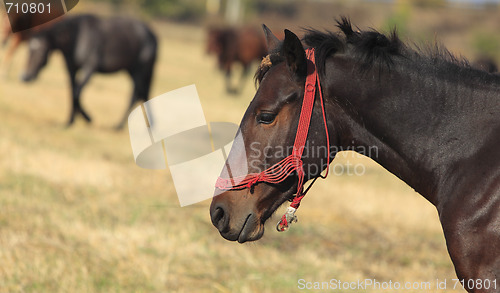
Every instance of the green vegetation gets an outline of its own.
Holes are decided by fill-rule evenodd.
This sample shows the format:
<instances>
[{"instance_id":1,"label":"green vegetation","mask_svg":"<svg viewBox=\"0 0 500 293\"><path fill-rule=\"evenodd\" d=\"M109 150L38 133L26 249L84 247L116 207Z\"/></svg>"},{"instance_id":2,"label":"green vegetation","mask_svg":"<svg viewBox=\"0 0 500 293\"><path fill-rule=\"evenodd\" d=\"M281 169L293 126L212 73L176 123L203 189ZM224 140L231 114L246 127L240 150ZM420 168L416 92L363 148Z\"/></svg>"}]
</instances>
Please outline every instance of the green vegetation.
<instances>
[{"instance_id":1,"label":"green vegetation","mask_svg":"<svg viewBox=\"0 0 500 293\"><path fill-rule=\"evenodd\" d=\"M192 21L198 19L203 15L205 7L205 0L167 0L169 1L161 0L138 0L137 3L140 7L143 7L145 11L153 16L172 19L176 20L187 21Z\"/></svg>"},{"instance_id":2,"label":"green vegetation","mask_svg":"<svg viewBox=\"0 0 500 293\"><path fill-rule=\"evenodd\" d=\"M476 33L473 37L473 46L475 50L478 55L491 56L500 56L500 39L497 34L482 32L480 33Z\"/></svg>"},{"instance_id":3,"label":"green vegetation","mask_svg":"<svg viewBox=\"0 0 500 293\"><path fill-rule=\"evenodd\" d=\"M382 31L387 31L391 30L396 29L399 35L403 37L408 36L408 23L410 19L412 9L411 5L405 3L398 6L395 11L391 16L387 18L385 25L383 27Z\"/></svg>"},{"instance_id":4,"label":"green vegetation","mask_svg":"<svg viewBox=\"0 0 500 293\"><path fill-rule=\"evenodd\" d=\"M206 0L93 0L96 2L108 2L117 8L126 7L133 7L141 10L148 15L159 18L165 18L178 21L197 21L202 18L205 12L205 4Z\"/></svg>"}]
</instances>

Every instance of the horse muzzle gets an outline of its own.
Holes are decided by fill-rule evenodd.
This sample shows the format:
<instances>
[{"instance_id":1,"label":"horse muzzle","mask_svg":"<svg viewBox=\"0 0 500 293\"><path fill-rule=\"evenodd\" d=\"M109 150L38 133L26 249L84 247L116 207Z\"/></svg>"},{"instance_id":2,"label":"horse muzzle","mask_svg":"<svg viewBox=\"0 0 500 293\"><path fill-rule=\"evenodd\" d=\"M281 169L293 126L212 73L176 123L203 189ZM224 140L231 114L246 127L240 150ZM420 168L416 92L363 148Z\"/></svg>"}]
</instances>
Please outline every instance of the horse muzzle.
<instances>
[{"instance_id":1,"label":"horse muzzle","mask_svg":"<svg viewBox=\"0 0 500 293\"><path fill-rule=\"evenodd\" d=\"M243 211L234 211L237 209L233 206L230 206L227 202L223 200L224 193L213 199L210 209L211 220L213 225L218 229L222 237L230 241L238 241L240 244L248 241L254 241L260 239L264 233L264 226L261 222L260 219L256 213L250 210L246 209ZM236 192L240 193L242 191L229 191L233 193Z\"/></svg>"},{"instance_id":2,"label":"horse muzzle","mask_svg":"<svg viewBox=\"0 0 500 293\"><path fill-rule=\"evenodd\" d=\"M36 79L36 75L35 74L31 74L23 73L20 77L20 79L24 82L31 82L35 80Z\"/></svg>"}]
</instances>

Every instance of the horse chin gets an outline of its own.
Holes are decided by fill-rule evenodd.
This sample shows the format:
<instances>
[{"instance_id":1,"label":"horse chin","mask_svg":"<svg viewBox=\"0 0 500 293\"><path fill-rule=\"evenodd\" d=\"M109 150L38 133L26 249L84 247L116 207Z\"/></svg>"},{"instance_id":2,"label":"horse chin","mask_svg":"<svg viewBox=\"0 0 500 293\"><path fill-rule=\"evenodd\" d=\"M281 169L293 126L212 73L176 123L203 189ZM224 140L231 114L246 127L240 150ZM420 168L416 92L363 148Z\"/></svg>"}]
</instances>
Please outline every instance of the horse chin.
<instances>
[{"instance_id":1,"label":"horse chin","mask_svg":"<svg viewBox=\"0 0 500 293\"><path fill-rule=\"evenodd\" d=\"M221 236L230 241L237 241L240 243L259 240L263 236L264 232L264 225L260 221L254 214L249 214L246 218L240 228L234 228L227 231L220 231Z\"/></svg>"},{"instance_id":2,"label":"horse chin","mask_svg":"<svg viewBox=\"0 0 500 293\"><path fill-rule=\"evenodd\" d=\"M242 243L250 241L254 241L258 240L263 236L264 232L264 225L259 223L259 222L254 215L250 215L245 222L238 236L237 241L240 243Z\"/></svg>"}]
</instances>

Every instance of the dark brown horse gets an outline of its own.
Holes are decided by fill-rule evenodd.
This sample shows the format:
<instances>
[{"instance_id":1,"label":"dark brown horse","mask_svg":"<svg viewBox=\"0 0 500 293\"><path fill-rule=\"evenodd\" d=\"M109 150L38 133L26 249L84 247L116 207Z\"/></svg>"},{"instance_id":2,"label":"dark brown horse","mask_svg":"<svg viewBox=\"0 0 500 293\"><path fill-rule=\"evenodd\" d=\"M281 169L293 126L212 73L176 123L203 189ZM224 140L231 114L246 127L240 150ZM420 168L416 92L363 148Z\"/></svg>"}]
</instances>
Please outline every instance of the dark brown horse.
<instances>
[{"instance_id":1,"label":"dark brown horse","mask_svg":"<svg viewBox=\"0 0 500 293\"><path fill-rule=\"evenodd\" d=\"M261 32L252 27L244 27L240 28L211 28L208 30L207 43L207 53L216 55L219 68L225 73L226 81L226 90L230 93L237 93L241 90L243 82L249 71L251 63L256 60L261 60L267 53L265 38ZM231 74L235 63L241 64L243 68L239 86L233 87L231 84Z\"/></svg>"},{"instance_id":2,"label":"dark brown horse","mask_svg":"<svg viewBox=\"0 0 500 293\"><path fill-rule=\"evenodd\" d=\"M470 292L499 292L500 256L500 77L470 67L467 62L459 61L444 49L415 50L404 45L394 32L387 36L374 31L354 31L346 18L338 23L342 34L309 31L304 38L305 45L316 50L315 60L322 87L328 132L330 139L328 149L325 133L320 99L316 96L304 152L302 170L306 180L316 178L329 164L327 148L332 159L338 151L355 148L357 152L375 147L379 151L370 153L374 160L412 187L436 207L442 226L448 249L459 279L463 279L466 289ZM304 96L304 85L309 65L302 42L291 31L285 31L285 40L281 43L267 30L268 43L270 48L268 61L262 65L256 75L260 85L242 120L238 134L239 143L234 143L221 177L236 178L254 173L256 179L236 188L217 189L210 208L212 222L224 238L243 243L261 238L264 232L264 223L280 205L295 196L299 177L296 171L278 184L269 183L261 173L292 153Z\"/></svg>"}]
</instances>

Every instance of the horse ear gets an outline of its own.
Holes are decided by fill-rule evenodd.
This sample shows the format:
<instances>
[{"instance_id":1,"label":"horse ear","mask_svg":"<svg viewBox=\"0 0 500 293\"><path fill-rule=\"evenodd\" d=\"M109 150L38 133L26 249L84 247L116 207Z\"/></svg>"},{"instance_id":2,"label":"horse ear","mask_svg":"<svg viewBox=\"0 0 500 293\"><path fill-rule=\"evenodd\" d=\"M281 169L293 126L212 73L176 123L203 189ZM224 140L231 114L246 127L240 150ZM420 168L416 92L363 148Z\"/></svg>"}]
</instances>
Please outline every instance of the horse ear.
<instances>
[{"instance_id":1,"label":"horse ear","mask_svg":"<svg viewBox=\"0 0 500 293\"><path fill-rule=\"evenodd\" d=\"M307 61L304 48L299 38L293 33L285 28L285 37L281 51L281 55L284 57L289 68L292 72L301 76L305 76L307 73Z\"/></svg>"},{"instance_id":2,"label":"horse ear","mask_svg":"<svg viewBox=\"0 0 500 293\"><path fill-rule=\"evenodd\" d=\"M273 53L271 52L276 51L280 44L280 42L279 40L264 23L262 26L266 39L267 43L268 53Z\"/></svg>"}]
</instances>

